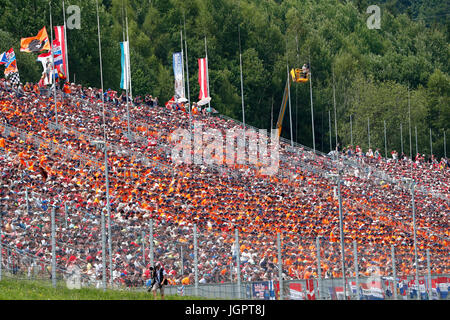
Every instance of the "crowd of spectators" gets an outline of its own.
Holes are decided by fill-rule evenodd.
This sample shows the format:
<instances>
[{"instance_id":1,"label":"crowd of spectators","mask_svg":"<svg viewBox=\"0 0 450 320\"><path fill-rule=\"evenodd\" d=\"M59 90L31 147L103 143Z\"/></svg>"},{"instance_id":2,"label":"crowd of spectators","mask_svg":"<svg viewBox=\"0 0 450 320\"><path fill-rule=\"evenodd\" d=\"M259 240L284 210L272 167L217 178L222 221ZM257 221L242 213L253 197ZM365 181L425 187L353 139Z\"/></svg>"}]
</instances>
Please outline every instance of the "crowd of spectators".
<instances>
[{"instance_id":1,"label":"crowd of spectators","mask_svg":"<svg viewBox=\"0 0 450 320\"><path fill-rule=\"evenodd\" d=\"M414 161L404 157L381 158L379 151L363 153L359 147L350 146L336 158L314 152L304 147L291 148L282 141L280 148L280 169L277 175L265 176L253 165L202 165L174 164L171 160L171 133L178 128L192 128L191 120L200 121L204 127L224 130L243 127L234 120L199 112L191 114L181 106L159 106L157 98L151 96L137 97L129 102L130 126L134 139L127 135L126 96L109 90L104 94L105 106L101 102L101 90L73 84L58 91L56 115L52 92L43 90L36 85L27 83L21 92L13 88L5 80L0 80L0 108L2 117L0 133L0 170L3 243L42 262L51 260L50 213L54 206L57 211L57 265L62 268L79 265L84 276L99 284L102 274L101 213L107 214L104 150L98 144L106 135L109 177L113 283L125 286L143 286L149 275L149 231L151 218L153 222L154 261L160 261L169 275L169 284L192 284L194 268L194 223L198 231L198 267L200 283L218 283L234 280L236 276L234 230L238 228L240 236L241 275L245 281L276 279L278 274L276 235L281 234L283 271L285 279L303 279L317 276L316 240L319 236L322 277L342 277L340 257L338 203L336 183L327 173L338 173L338 164L345 165L345 160L355 159L359 167L349 167L343 171L341 189L343 204L346 259L346 273L353 275L353 239L358 243L360 275L369 275L371 268L376 266L386 275L392 274L390 245L396 246L398 276L414 274L414 259L411 195L408 189L372 177L369 172L382 171L393 179L412 178L421 186L441 196L437 197L429 193L417 192L415 196L419 261L425 273L426 249L431 249L432 273L449 273L448 222L450 186L448 159L425 161L419 154ZM135 155L146 155L147 162ZM26 189L29 207L27 213Z\"/></svg>"}]
</instances>

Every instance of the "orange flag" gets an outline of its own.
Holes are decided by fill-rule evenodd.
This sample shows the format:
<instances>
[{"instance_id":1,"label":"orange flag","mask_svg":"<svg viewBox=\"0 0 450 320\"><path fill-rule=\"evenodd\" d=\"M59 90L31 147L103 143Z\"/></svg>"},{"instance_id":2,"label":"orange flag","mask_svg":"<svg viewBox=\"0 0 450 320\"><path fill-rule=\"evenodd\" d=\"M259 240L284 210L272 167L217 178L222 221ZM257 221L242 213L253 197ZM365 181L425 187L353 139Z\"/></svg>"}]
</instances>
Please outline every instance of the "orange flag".
<instances>
[{"instance_id":1,"label":"orange flag","mask_svg":"<svg viewBox=\"0 0 450 320\"><path fill-rule=\"evenodd\" d=\"M21 44L20 51L23 52L37 52L45 50L51 50L50 42L49 41L47 32L45 27L43 27L35 37L23 38L21 40Z\"/></svg>"}]
</instances>

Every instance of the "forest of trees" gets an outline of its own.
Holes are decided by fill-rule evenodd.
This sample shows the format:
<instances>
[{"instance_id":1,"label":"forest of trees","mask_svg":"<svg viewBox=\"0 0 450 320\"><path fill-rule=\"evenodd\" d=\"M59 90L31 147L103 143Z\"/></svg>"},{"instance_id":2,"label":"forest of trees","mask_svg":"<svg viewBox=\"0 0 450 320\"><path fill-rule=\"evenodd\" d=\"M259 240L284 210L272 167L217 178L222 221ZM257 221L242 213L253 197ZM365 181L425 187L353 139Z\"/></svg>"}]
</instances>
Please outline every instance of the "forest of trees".
<instances>
[{"instance_id":1,"label":"forest of trees","mask_svg":"<svg viewBox=\"0 0 450 320\"><path fill-rule=\"evenodd\" d=\"M350 117L352 121L353 142L366 150L368 146L368 120L370 124L371 147L378 147L384 155L384 120L386 124L388 153L394 149L400 152L402 135L405 154L409 155L409 101L411 112L412 151L416 153L415 130L417 126L418 148L419 153L430 154L430 128L432 133L433 153L441 157L444 153L444 130L447 130L447 147L450 139L448 129L450 121L449 30L450 2L442 0L420 0L416 1L382 0L374 1L301 0L99 0L102 41L103 68L105 89L119 90L121 70L119 42L123 41L123 3L127 9L131 55L132 86L134 95L153 94L163 103L172 97L174 89L172 54L181 50L180 35L185 18L188 51L191 99L196 102L199 92L197 59L205 56L204 39L206 35L208 47L211 105L221 113L242 120L239 63L238 25L240 26L243 68L243 78L246 123L268 129L276 123L286 80L286 63L292 68L311 62L316 149L330 151L329 124L329 110L331 115L333 148L335 148L333 93L333 83L336 91L337 130L339 143L344 146L350 144ZM0 0L0 53L14 47L22 82L38 82L42 71L41 63L36 62L37 54L20 53L20 38L34 36L44 26L50 31L49 0ZM88 86L100 87L96 10L95 0L65 0L65 6L78 5L81 10L81 28L68 30L70 80ZM312 147L311 112L309 83L291 85L293 137L296 142ZM371 13L366 13L367 6L377 4L381 9L381 29L369 29L366 22ZM52 5L53 25L63 25L62 0L53 0ZM286 112L282 135L290 140L289 112Z\"/></svg>"}]
</instances>

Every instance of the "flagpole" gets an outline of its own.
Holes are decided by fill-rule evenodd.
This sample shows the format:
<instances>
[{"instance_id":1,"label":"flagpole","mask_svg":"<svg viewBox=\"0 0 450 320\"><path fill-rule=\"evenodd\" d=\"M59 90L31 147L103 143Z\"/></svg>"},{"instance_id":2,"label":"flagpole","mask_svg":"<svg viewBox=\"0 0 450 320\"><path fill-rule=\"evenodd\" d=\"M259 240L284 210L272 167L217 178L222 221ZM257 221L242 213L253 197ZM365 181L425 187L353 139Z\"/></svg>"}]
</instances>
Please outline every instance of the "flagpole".
<instances>
[{"instance_id":1,"label":"flagpole","mask_svg":"<svg viewBox=\"0 0 450 320\"><path fill-rule=\"evenodd\" d=\"M66 70L66 78L70 83L69 70L68 54L67 37L66 25L65 8L65 4L64 0L63 1L63 10L64 28L64 36L65 52Z\"/></svg>"},{"instance_id":2,"label":"flagpole","mask_svg":"<svg viewBox=\"0 0 450 320\"><path fill-rule=\"evenodd\" d=\"M106 189L106 193L108 214L108 220L110 219L110 215L109 196L109 178L107 153L106 132L104 97L103 90L104 92L103 83L102 62L101 47L101 43L100 26L98 8L98 0L96 0L97 17L98 31L99 53L100 74L101 78L101 92L103 111L103 119L104 141L105 163ZM101 217L102 239L102 283L104 292L106 289L106 246L105 223L105 217L103 209L101 209ZM111 265L110 267L110 273L111 271ZM109 227L110 229L110 222Z\"/></svg>"},{"instance_id":3,"label":"flagpole","mask_svg":"<svg viewBox=\"0 0 450 320\"><path fill-rule=\"evenodd\" d=\"M206 34L205 36L205 50L206 62L206 66L207 84L208 96L210 97L211 95L209 85L209 78L208 61L207 47L207 43ZM211 109L210 104L210 100L208 103L209 109L210 111Z\"/></svg>"},{"instance_id":4,"label":"flagpole","mask_svg":"<svg viewBox=\"0 0 450 320\"><path fill-rule=\"evenodd\" d=\"M410 100L410 96L409 85L408 88L408 100L409 118L409 136L410 154L410 160L412 160L412 140L411 123L411 109Z\"/></svg>"},{"instance_id":5,"label":"flagpole","mask_svg":"<svg viewBox=\"0 0 450 320\"><path fill-rule=\"evenodd\" d=\"M181 49L182 67L183 85L183 98L186 98L185 85L185 74L184 57L183 39L183 33L181 29L180 32L180 41Z\"/></svg>"},{"instance_id":6,"label":"flagpole","mask_svg":"<svg viewBox=\"0 0 450 320\"><path fill-rule=\"evenodd\" d=\"M290 79L289 70L288 61L287 63L287 72L288 90L288 95L289 107L290 125L291 143L292 148L293 146L293 134L292 123L291 106L290 86Z\"/></svg>"},{"instance_id":7,"label":"flagpole","mask_svg":"<svg viewBox=\"0 0 450 320\"><path fill-rule=\"evenodd\" d=\"M52 19L51 6L51 2L49 2L50 14L50 20L51 38L51 42L50 46L51 48L52 66L52 70L51 70L54 88L54 93L55 113L55 122L57 126L58 124L58 120L57 105L56 86L56 79L54 71L55 69L54 61L53 42L53 30Z\"/></svg>"},{"instance_id":8,"label":"flagpole","mask_svg":"<svg viewBox=\"0 0 450 320\"><path fill-rule=\"evenodd\" d=\"M244 148L245 151L246 142L246 138L245 129L246 128L245 121L245 114L244 95L243 83L242 64L242 59L241 46L240 29L240 25L238 24L239 43L240 63L240 72L241 92L241 98L242 110L243 124L243 128Z\"/></svg>"},{"instance_id":9,"label":"flagpole","mask_svg":"<svg viewBox=\"0 0 450 320\"><path fill-rule=\"evenodd\" d=\"M296 143L298 140L298 86L295 86L295 107L296 107L295 111L295 115L296 119L295 118ZM298 67L300 66L299 54L298 35L296 35L296 52Z\"/></svg>"},{"instance_id":10,"label":"flagpole","mask_svg":"<svg viewBox=\"0 0 450 320\"><path fill-rule=\"evenodd\" d=\"M309 57L309 75L310 89L310 93L311 111L312 129L313 142L313 146L314 154L316 153L315 141L314 122L313 102L312 91L312 76L310 58L310 54Z\"/></svg>"},{"instance_id":11,"label":"flagpole","mask_svg":"<svg viewBox=\"0 0 450 320\"><path fill-rule=\"evenodd\" d=\"M334 113L335 131L335 139L336 151L338 147L338 142L337 125L337 120L336 103L335 88L335 84L334 69L333 72L333 95Z\"/></svg>"},{"instance_id":12,"label":"flagpole","mask_svg":"<svg viewBox=\"0 0 450 320\"><path fill-rule=\"evenodd\" d=\"M126 26L127 46L127 57L126 61L127 73L127 90L129 85L129 89L132 105L133 105L132 83L131 78L131 70L130 61L131 63L130 54L130 45L128 31L128 22L127 11L127 7L125 7L125 16ZM131 142L130 118L130 116L128 104L128 99L127 101L127 120L128 138Z\"/></svg>"},{"instance_id":13,"label":"flagpole","mask_svg":"<svg viewBox=\"0 0 450 320\"><path fill-rule=\"evenodd\" d=\"M128 22L127 11L127 7L125 7L125 13L126 27L126 31L128 47L128 59L130 62L130 45L128 31ZM129 80L130 92L131 100L133 101L132 85L131 76L131 67L129 62L128 64L128 76Z\"/></svg>"},{"instance_id":14,"label":"flagpole","mask_svg":"<svg viewBox=\"0 0 450 320\"><path fill-rule=\"evenodd\" d=\"M185 15L183 11L184 27L184 32L185 36L184 39L186 59L186 68L187 86L188 94L189 114L189 130L191 133L192 127L192 106L190 96L189 78L188 61L188 54L187 39L186 30Z\"/></svg>"},{"instance_id":15,"label":"flagpole","mask_svg":"<svg viewBox=\"0 0 450 320\"><path fill-rule=\"evenodd\" d=\"M128 139L131 140L130 130L130 126L129 105L129 86L131 85L131 81L129 81L129 68L128 64L129 56L129 49L128 51L129 46L129 42L125 40L124 17L123 12L124 4L122 0L122 14L123 34L123 40L124 44L126 41L127 45L126 52L124 47L124 54L127 54L125 58L125 77L126 85L125 83L126 95L126 99L127 119L127 127Z\"/></svg>"},{"instance_id":16,"label":"flagpole","mask_svg":"<svg viewBox=\"0 0 450 320\"><path fill-rule=\"evenodd\" d=\"M288 40L286 37L286 58L287 66L286 64L287 69L287 73L288 89L288 96L289 108L290 126L291 144L292 148L293 146L293 134L292 121L291 104L291 100L290 89L291 81L289 73L288 51Z\"/></svg>"}]
</instances>

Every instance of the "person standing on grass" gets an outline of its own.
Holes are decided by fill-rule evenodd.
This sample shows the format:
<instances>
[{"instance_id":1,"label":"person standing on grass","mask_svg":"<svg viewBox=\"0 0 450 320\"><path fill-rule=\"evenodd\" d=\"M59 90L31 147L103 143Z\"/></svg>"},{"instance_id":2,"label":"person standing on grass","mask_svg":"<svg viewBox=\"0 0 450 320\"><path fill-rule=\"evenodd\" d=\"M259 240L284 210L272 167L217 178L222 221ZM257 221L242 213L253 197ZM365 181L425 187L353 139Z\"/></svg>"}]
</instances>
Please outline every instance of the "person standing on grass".
<instances>
[{"instance_id":1,"label":"person standing on grass","mask_svg":"<svg viewBox=\"0 0 450 320\"><path fill-rule=\"evenodd\" d=\"M166 273L160 262L157 262L154 269L152 279L153 279L152 284L153 284L152 289L154 295L154 299L156 299L157 290L160 289L161 299L164 300L164 285L167 285Z\"/></svg>"}]
</instances>

